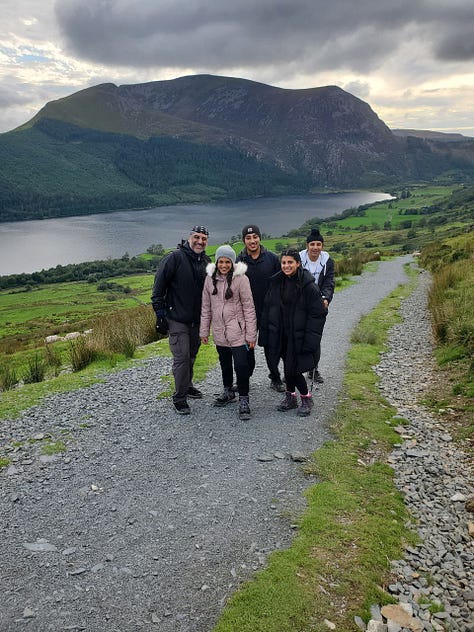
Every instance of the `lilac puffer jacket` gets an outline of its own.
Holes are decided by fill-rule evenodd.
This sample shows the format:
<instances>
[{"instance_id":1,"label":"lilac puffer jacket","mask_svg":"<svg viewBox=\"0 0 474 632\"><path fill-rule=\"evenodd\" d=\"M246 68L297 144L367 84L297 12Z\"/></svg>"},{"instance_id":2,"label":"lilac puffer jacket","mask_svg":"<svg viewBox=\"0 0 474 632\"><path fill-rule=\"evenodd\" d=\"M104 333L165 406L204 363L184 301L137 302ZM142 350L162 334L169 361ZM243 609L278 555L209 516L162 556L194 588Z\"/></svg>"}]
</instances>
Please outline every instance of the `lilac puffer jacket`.
<instances>
[{"instance_id":1,"label":"lilac puffer jacket","mask_svg":"<svg viewBox=\"0 0 474 632\"><path fill-rule=\"evenodd\" d=\"M206 270L207 274L203 289L200 328L200 337L205 339L209 336L211 325L215 344L219 346L232 347L242 346L249 342L256 342L257 336L257 322L252 294L248 277L245 274L247 267L246 263L239 262L235 264L231 287L233 294L231 298L225 300L225 294L227 287L227 279L218 273L216 279L217 294L213 294L214 289L212 275L215 269L215 263L208 264Z\"/></svg>"}]
</instances>

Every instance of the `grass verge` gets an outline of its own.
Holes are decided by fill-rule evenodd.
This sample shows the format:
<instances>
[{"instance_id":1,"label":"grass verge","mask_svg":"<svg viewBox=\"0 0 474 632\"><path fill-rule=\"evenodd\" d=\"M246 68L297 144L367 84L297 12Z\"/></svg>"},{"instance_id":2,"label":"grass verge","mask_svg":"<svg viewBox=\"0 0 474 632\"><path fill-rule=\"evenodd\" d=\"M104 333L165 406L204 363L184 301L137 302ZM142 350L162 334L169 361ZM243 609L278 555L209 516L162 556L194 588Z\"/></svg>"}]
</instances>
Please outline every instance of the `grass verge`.
<instances>
[{"instance_id":1,"label":"grass verge","mask_svg":"<svg viewBox=\"0 0 474 632\"><path fill-rule=\"evenodd\" d=\"M409 518L401 495L393 483L392 469L386 464L386 458L399 438L391 426L400 424L400 419L394 419L395 410L381 397L373 369L385 344L389 328L399 320L398 310L400 303L413 289L413 282L397 289L360 322L354 333L352 347L348 357L343 394L334 417L332 430L335 437L314 454L311 462L305 466L307 472L316 475L320 481L307 491L307 508L300 520L298 533L290 549L273 553L266 569L260 572L231 598L213 632L322 632L328 629L325 619L333 622L338 630L358 630L353 621L356 614L368 620L370 605L388 603L394 600L382 589L388 578L390 560L400 558L405 544L416 542L415 534L405 526Z\"/></svg>"}]
</instances>

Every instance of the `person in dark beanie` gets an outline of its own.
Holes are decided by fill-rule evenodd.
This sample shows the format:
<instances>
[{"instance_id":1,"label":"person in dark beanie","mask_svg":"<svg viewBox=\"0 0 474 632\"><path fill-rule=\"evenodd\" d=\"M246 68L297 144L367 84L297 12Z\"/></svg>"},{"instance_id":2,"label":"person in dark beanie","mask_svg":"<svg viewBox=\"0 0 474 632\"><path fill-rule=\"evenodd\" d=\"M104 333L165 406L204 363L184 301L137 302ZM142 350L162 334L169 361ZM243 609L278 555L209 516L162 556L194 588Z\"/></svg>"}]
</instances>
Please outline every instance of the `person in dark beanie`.
<instances>
[{"instance_id":1,"label":"person in dark beanie","mask_svg":"<svg viewBox=\"0 0 474 632\"><path fill-rule=\"evenodd\" d=\"M324 249L324 239L318 228L313 228L306 239L307 249L300 251L301 264L303 268L309 271L312 275L321 292L326 312L333 297L335 286L335 266L334 261ZM323 383L324 381L318 370L319 356L313 370L309 372L308 377L318 383Z\"/></svg>"},{"instance_id":2,"label":"person in dark beanie","mask_svg":"<svg viewBox=\"0 0 474 632\"><path fill-rule=\"evenodd\" d=\"M310 273L302 268L298 250L288 249L281 253L281 271L272 277L268 291L265 298L259 335L259 343L267 346L271 363L283 359L286 388L285 397L276 409L285 411L298 408L297 412L300 417L309 415L314 404L303 373L313 368L320 351L320 343L326 312L319 289ZM300 392L301 402L299 409L297 399L296 390Z\"/></svg>"},{"instance_id":3,"label":"person in dark beanie","mask_svg":"<svg viewBox=\"0 0 474 632\"><path fill-rule=\"evenodd\" d=\"M205 251L209 233L206 227L198 225L193 227L187 240L183 241L178 247L161 261L156 272L151 300L157 319L156 330L163 335L169 334L169 343L173 358L173 370L175 389L172 399L176 412L182 415L191 414L187 398L202 398L202 393L193 386L193 367L200 345L199 331L201 308L202 292L206 275L206 267L210 260Z\"/></svg>"},{"instance_id":4,"label":"person in dark beanie","mask_svg":"<svg viewBox=\"0 0 474 632\"><path fill-rule=\"evenodd\" d=\"M272 276L281 270L280 263L278 256L264 247L261 243L261 233L259 227L254 224L248 224L242 228L242 238L245 248L237 255L237 260L247 264L247 275L249 279L253 297L257 319L257 326L259 327L265 296ZM281 379L277 360L276 364L269 361L267 347L263 346L271 383L271 387L278 392L284 392L285 388ZM255 367L255 352L251 348L248 353L249 367L251 376Z\"/></svg>"}]
</instances>

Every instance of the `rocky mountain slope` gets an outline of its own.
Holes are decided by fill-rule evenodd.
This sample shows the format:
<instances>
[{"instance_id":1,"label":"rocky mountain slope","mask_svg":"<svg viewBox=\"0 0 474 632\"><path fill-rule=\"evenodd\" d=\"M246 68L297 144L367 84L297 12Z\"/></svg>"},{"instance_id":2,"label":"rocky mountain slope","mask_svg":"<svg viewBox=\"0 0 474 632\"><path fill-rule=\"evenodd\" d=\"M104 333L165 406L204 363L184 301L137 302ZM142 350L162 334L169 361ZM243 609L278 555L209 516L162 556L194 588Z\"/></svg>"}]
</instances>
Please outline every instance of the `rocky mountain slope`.
<instances>
[{"instance_id":1,"label":"rocky mountain slope","mask_svg":"<svg viewBox=\"0 0 474 632\"><path fill-rule=\"evenodd\" d=\"M389 186L411 179L429 180L442 176L463 181L474 177L474 140L446 142L411 136L396 137L365 102L335 86L295 90L283 89L242 79L207 75L199 75L143 84L119 86L103 83L47 104L29 122L12 132L0 135L0 220L95 212L120 208L132 208L224 198L237 198L307 192L313 187L339 188Z\"/></svg>"}]
</instances>

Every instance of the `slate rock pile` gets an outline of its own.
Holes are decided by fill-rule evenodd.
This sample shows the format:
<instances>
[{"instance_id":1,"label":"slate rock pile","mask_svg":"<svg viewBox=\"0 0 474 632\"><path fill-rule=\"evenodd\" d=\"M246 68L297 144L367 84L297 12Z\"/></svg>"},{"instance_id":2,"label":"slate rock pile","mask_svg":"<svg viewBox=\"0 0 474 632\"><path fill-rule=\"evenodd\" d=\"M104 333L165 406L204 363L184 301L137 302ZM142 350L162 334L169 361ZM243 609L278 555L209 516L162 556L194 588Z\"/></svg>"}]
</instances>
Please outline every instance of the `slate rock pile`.
<instances>
[{"instance_id":1,"label":"slate rock pile","mask_svg":"<svg viewBox=\"0 0 474 632\"><path fill-rule=\"evenodd\" d=\"M417 290L403 303L401 311L403 322L395 326L390 333L389 345L376 369L384 396L395 408L400 422L396 429L400 435L400 440L389 460L394 472L396 485L402 493L413 518L413 523L409 525L417 531L420 539L416 546L406 547L404 559L392 561L393 580L387 590L400 604L372 608L372 617L367 626L359 619L355 620L359 627L368 632L429 632L433 631L474 632L474 524L473 465L466 450L453 440L447 421L454 411L444 410L433 412L421 404L422 396L435 386L436 377L433 360L429 316L426 307L426 298L431 277L422 272Z\"/></svg>"}]
</instances>

